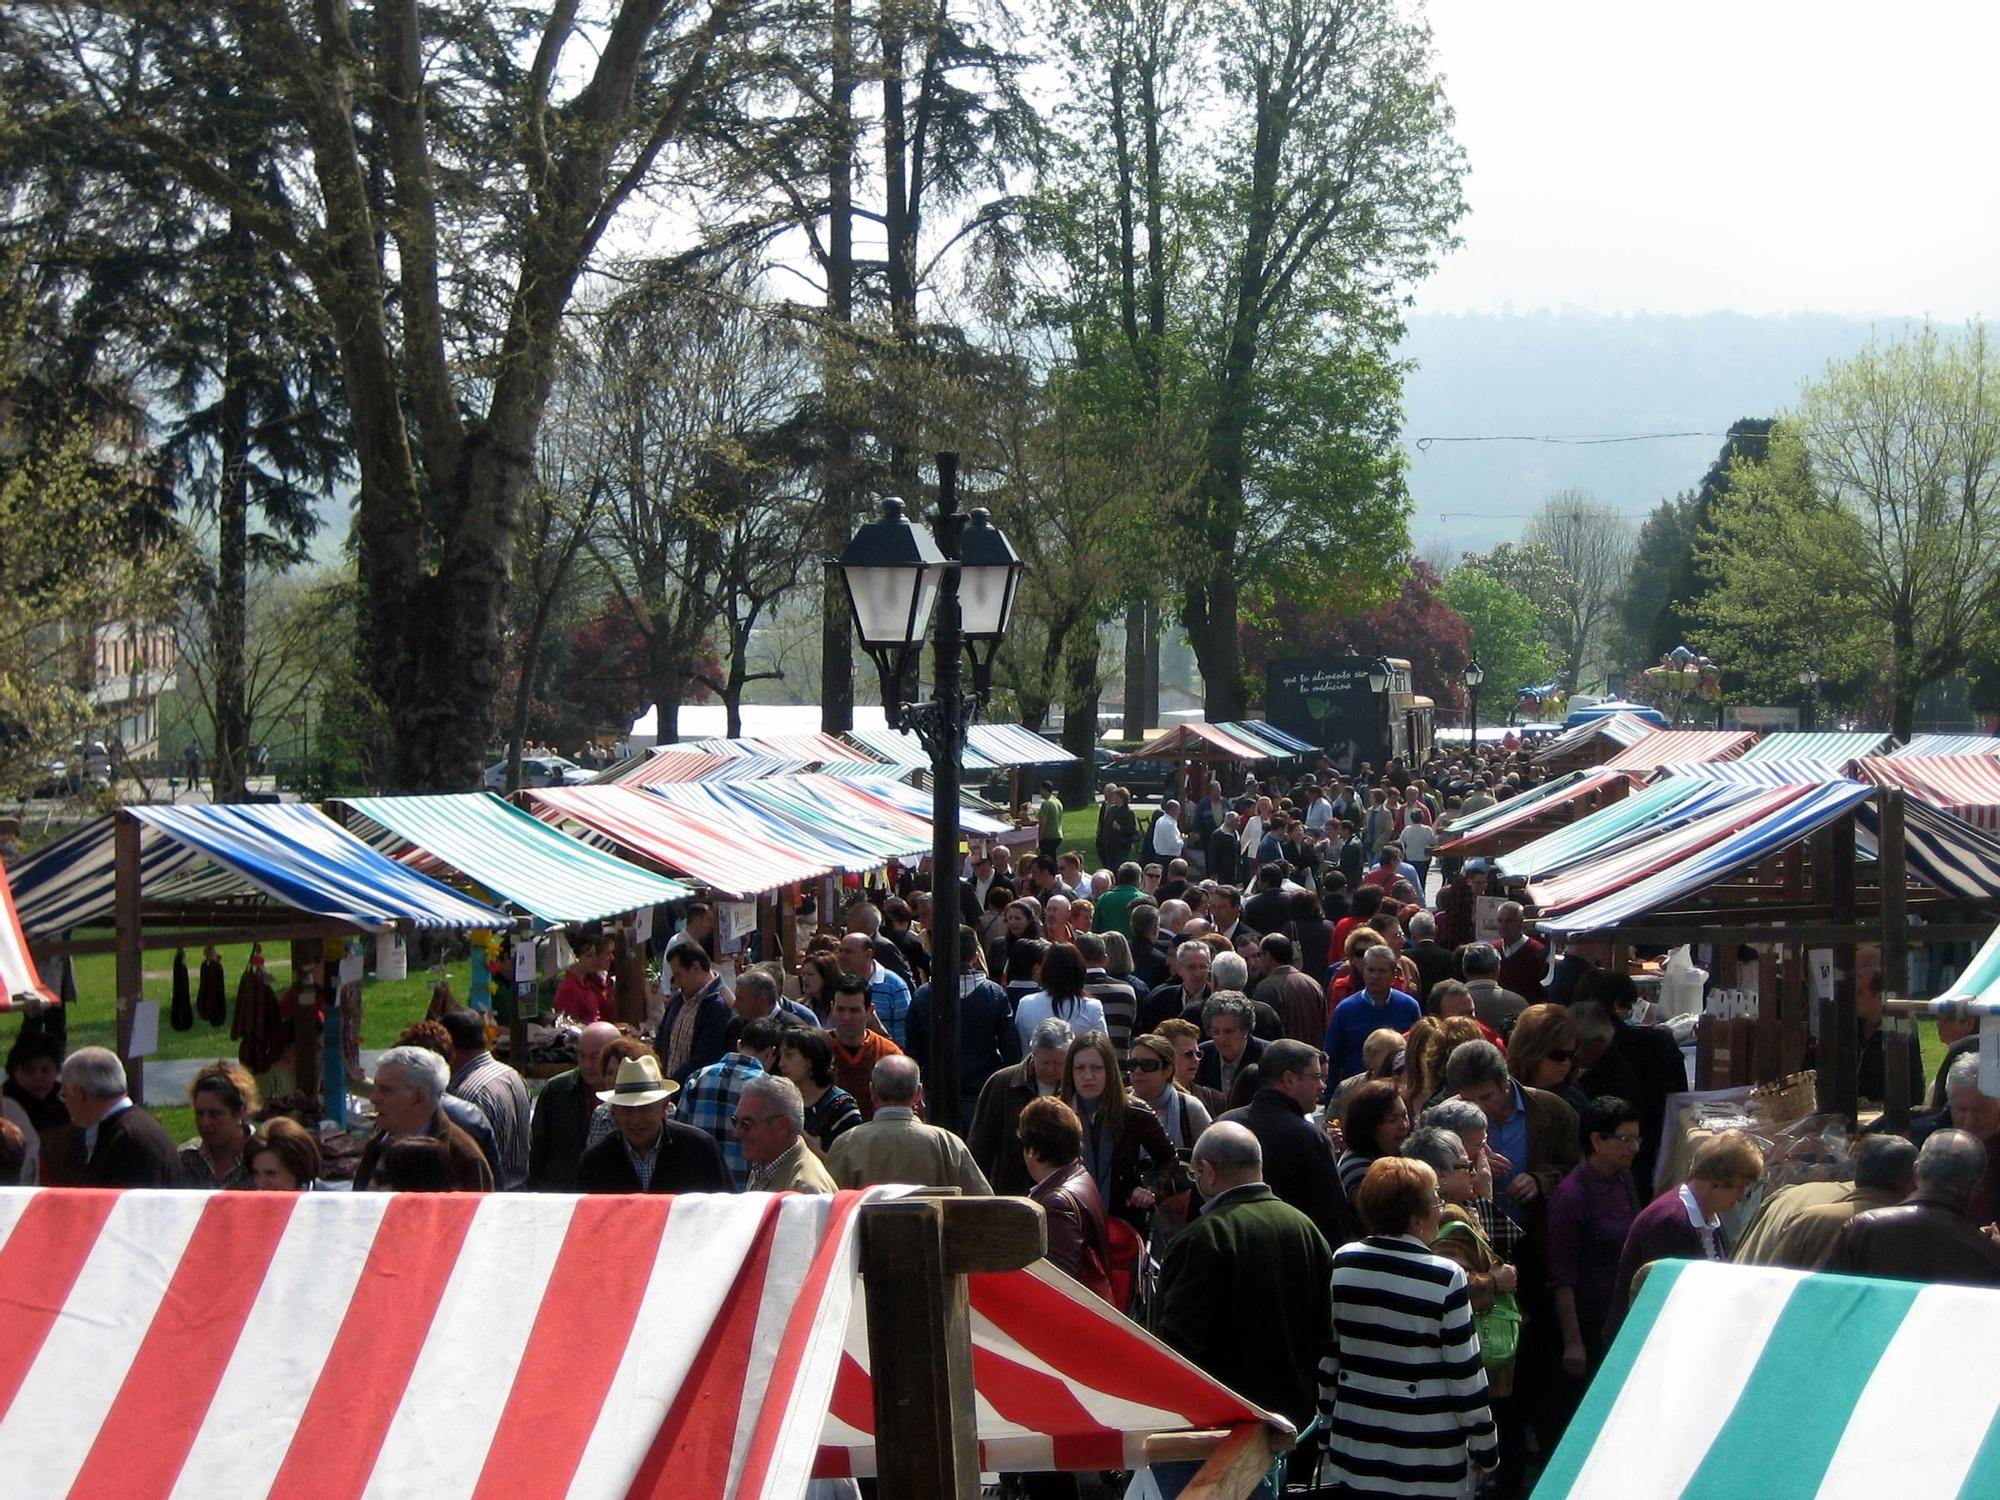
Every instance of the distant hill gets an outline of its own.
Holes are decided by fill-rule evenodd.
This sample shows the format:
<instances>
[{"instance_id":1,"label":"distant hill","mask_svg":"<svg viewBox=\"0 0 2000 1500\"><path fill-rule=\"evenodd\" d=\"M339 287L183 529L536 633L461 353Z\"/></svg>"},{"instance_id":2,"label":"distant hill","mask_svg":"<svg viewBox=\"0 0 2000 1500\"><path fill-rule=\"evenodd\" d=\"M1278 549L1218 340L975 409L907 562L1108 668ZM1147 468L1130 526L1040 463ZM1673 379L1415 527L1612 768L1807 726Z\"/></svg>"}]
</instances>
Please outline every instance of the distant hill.
<instances>
[{"instance_id":1,"label":"distant hill","mask_svg":"<svg viewBox=\"0 0 2000 1500\"><path fill-rule=\"evenodd\" d=\"M1793 402L1802 381L1864 346L1873 335L1892 340L1907 326L1901 319L1872 322L1830 315L1748 316L1729 313L1686 316L1538 313L1413 316L1402 353L1419 364L1405 385L1406 442L1417 509L1411 524L1412 541L1425 553L1479 550L1517 535L1525 519L1556 489L1579 487L1639 518L1665 495L1695 487L1722 444L1722 433L1738 417L1770 415ZM1694 431L1703 436L1587 446L1513 442L1437 443L1419 449L1419 438L1479 435L1618 435Z\"/></svg>"}]
</instances>

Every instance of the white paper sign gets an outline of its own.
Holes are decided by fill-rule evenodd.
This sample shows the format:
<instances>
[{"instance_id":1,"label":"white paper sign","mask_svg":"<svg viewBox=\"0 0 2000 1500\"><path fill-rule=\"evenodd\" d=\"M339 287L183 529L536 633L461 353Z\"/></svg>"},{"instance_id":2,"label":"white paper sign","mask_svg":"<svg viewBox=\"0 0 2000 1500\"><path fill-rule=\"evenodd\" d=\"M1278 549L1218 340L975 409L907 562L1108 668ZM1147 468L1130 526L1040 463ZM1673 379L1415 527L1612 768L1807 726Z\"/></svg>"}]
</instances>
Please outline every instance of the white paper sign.
<instances>
[{"instance_id":1,"label":"white paper sign","mask_svg":"<svg viewBox=\"0 0 2000 1500\"><path fill-rule=\"evenodd\" d=\"M1979 1084L1981 1093L1986 1096L2000 1098L2000 1016L1986 1015L1980 1019L1979 1072Z\"/></svg>"},{"instance_id":2,"label":"white paper sign","mask_svg":"<svg viewBox=\"0 0 2000 1500\"><path fill-rule=\"evenodd\" d=\"M515 942L513 946L513 977L516 985L532 985L535 978L536 943L531 939L524 939Z\"/></svg>"},{"instance_id":3,"label":"white paper sign","mask_svg":"<svg viewBox=\"0 0 2000 1500\"><path fill-rule=\"evenodd\" d=\"M649 941L652 933L653 911L650 906L636 911L633 916L633 939L635 944L642 945Z\"/></svg>"},{"instance_id":4,"label":"white paper sign","mask_svg":"<svg viewBox=\"0 0 2000 1500\"><path fill-rule=\"evenodd\" d=\"M1475 918L1475 940L1487 943L1497 943L1500 937L1499 911L1504 902L1504 898L1487 896L1477 898Z\"/></svg>"},{"instance_id":5,"label":"white paper sign","mask_svg":"<svg viewBox=\"0 0 2000 1500\"><path fill-rule=\"evenodd\" d=\"M408 976L408 951L403 934L391 929L376 933L376 979L381 980L402 980Z\"/></svg>"},{"instance_id":6,"label":"white paper sign","mask_svg":"<svg viewBox=\"0 0 2000 1500\"><path fill-rule=\"evenodd\" d=\"M1813 997L1817 1000L1832 1000L1834 996L1834 957L1832 949L1814 949L1809 952L1808 971L1811 977Z\"/></svg>"},{"instance_id":7,"label":"white paper sign","mask_svg":"<svg viewBox=\"0 0 2000 1500\"><path fill-rule=\"evenodd\" d=\"M158 1049L160 1002L151 1000L141 1000L134 1006L128 1056L137 1060L151 1055Z\"/></svg>"},{"instance_id":8,"label":"white paper sign","mask_svg":"<svg viewBox=\"0 0 2000 1500\"><path fill-rule=\"evenodd\" d=\"M720 902L717 907L718 930L722 952L731 953L739 951L745 938L756 930L757 908L755 902Z\"/></svg>"},{"instance_id":9,"label":"white paper sign","mask_svg":"<svg viewBox=\"0 0 2000 1500\"><path fill-rule=\"evenodd\" d=\"M361 953L350 952L341 959L338 970L338 987L343 988L351 984L358 984L363 981L365 969L365 958Z\"/></svg>"},{"instance_id":10,"label":"white paper sign","mask_svg":"<svg viewBox=\"0 0 2000 1500\"><path fill-rule=\"evenodd\" d=\"M574 953L567 941L565 933L561 929L551 930L544 952L541 970L544 975L553 976L564 973L574 961Z\"/></svg>"}]
</instances>

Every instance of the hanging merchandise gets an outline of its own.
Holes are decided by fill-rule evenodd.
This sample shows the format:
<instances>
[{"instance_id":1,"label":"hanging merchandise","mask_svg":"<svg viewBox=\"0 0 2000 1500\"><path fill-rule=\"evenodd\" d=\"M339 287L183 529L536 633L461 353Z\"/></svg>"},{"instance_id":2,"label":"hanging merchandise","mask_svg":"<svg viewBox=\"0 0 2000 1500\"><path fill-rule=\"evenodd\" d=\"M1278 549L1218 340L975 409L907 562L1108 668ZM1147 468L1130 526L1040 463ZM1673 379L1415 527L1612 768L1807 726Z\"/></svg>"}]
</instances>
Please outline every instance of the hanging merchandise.
<instances>
[{"instance_id":1,"label":"hanging merchandise","mask_svg":"<svg viewBox=\"0 0 2000 1500\"><path fill-rule=\"evenodd\" d=\"M225 966L216 948L211 945L205 948L200 973L195 1004L198 1016L212 1028L228 1024L229 1016Z\"/></svg>"},{"instance_id":2,"label":"hanging merchandise","mask_svg":"<svg viewBox=\"0 0 2000 1500\"><path fill-rule=\"evenodd\" d=\"M454 1008L457 1003L451 989L446 971L442 965L434 965L429 972L432 983L431 994L426 1013L426 1019L437 1020L447 1011Z\"/></svg>"},{"instance_id":3,"label":"hanging merchandise","mask_svg":"<svg viewBox=\"0 0 2000 1500\"><path fill-rule=\"evenodd\" d=\"M381 981L402 980L408 976L408 949L405 937L393 929L385 929L376 934L375 977Z\"/></svg>"},{"instance_id":4,"label":"hanging merchandise","mask_svg":"<svg viewBox=\"0 0 2000 1500\"><path fill-rule=\"evenodd\" d=\"M281 1057L289 1040L279 999L266 970L260 944L238 984L230 1037L239 1041L238 1060L254 1074L265 1074Z\"/></svg>"},{"instance_id":5,"label":"hanging merchandise","mask_svg":"<svg viewBox=\"0 0 2000 1500\"><path fill-rule=\"evenodd\" d=\"M172 1029L181 1032L191 1030L195 1020L191 991L190 975L184 949L177 949L173 958L171 1001L169 1018Z\"/></svg>"}]
</instances>

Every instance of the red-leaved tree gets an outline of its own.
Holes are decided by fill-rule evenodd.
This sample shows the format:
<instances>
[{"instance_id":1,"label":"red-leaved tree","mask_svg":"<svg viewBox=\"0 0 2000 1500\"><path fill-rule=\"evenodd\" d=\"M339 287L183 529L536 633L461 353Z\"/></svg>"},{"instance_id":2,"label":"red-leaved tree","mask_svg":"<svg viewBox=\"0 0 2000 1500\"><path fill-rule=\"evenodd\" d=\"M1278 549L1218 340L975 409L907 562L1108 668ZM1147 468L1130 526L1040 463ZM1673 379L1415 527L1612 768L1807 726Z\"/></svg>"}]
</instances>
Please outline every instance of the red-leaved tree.
<instances>
[{"instance_id":1,"label":"red-leaved tree","mask_svg":"<svg viewBox=\"0 0 2000 1500\"><path fill-rule=\"evenodd\" d=\"M1466 622L1438 593L1439 576L1429 563L1414 557L1406 559L1404 580L1395 598L1358 614L1345 610L1338 599L1325 600L1315 607L1302 607L1290 601L1276 601L1269 613L1274 617L1240 626L1240 651L1254 700L1260 701L1269 663L1274 657L1329 655L1383 655L1410 660L1414 692L1434 698L1441 715L1456 715L1466 707L1461 674L1470 657L1471 631Z\"/></svg>"}]
</instances>

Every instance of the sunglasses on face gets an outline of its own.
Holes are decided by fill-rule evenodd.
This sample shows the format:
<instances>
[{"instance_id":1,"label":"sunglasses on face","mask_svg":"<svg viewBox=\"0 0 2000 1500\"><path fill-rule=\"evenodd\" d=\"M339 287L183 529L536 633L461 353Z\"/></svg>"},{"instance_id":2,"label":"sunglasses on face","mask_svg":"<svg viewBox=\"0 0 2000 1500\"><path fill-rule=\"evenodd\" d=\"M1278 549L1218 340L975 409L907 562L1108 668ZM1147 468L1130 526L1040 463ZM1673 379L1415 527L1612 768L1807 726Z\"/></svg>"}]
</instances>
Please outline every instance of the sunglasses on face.
<instances>
[{"instance_id":1,"label":"sunglasses on face","mask_svg":"<svg viewBox=\"0 0 2000 1500\"><path fill-rule=\"evenodd\" d=\"M1562 1063L1567 1063L1575 1060L1577 1054L1575 1050L1567 1049L1551 1050L1547 1055L1550 1060Z\"/></svg>"},{"instance_id":2,"label":"sunglasses on face","mask_svg":"<svg viewBox=\"0 0 2000 1500\"><path fill-rule=\"evenodd\" d=\"M1131 1065L1133 1072L1146 1073L1153 1073L1161 1071L1167 1067L1167 1063L1156 1057L1133 1058Z\"/></svg>"}]
</instances>

